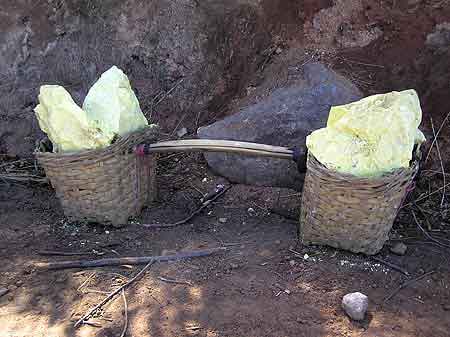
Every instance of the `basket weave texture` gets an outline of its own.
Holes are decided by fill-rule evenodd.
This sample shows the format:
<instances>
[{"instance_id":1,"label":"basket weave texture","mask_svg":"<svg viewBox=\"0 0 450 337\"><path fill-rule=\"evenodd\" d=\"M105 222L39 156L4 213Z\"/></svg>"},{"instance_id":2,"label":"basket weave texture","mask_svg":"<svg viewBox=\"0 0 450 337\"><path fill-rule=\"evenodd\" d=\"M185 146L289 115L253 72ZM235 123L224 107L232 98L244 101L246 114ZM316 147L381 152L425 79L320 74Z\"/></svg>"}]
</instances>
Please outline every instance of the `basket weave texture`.
<instances>
[{"instance_id":1,"label":"basket weave texture","mask_svg":"<svg viewBox=\"0 0 450 337\"><path fill-rule=\"evenodd\" d=\"M156 156L138 156L133 153L129 153L129 149L142 142L155 141L158 135L157 126L151 126L145 129L121 138L107 148L70 154L58 154L37 149L35 153L39 163L44 169L62 205L66 217L72 221L88 221L118 225L126 224L129 217L138 215L146 203L156 198Z\"/></svg>"},{"instance_id":2,"label":"basket weave texture","mask_svg":"<svg viewBox=\"0 0 450 337\"><path fill-rule=\"evenodd\" d=\"M400 169L378 178L362 178L336 172L325 167L312 154L308 154L307 171L303 189L299 233L301 241L306 245L312 244L325 245L358 253L373 255L380 251L387 240L390 231L408 187L412 182L418 170L418 162L414 161L410 168Z\"/></svg>"}]
</instances>

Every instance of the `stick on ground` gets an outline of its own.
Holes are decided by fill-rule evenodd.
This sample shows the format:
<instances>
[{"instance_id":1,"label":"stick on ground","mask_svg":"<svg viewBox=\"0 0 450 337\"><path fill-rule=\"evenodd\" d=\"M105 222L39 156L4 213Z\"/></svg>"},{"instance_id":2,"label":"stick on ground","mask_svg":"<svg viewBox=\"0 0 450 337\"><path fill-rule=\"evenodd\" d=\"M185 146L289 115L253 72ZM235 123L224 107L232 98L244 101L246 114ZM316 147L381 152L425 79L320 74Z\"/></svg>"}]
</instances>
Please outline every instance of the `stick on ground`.
<instances>
[{"instance_id":1,"label":"stick on ground","mask_svg":"<svg viewBox=\"0 0 450 337\"><path fill-rule=\"evenodd\" d=\"M90 252L66 252L60 251L42 250L44 251L40 251L36 252L40 255L47 256L73 256L90 255L94 253Z\"/></svg>"},{"instance_id":2,"label":"stick on ground","mask_svg":"<svg viewBox=\"0 0 450 337\"><path fill-rule=\"evenodd\" d=\"M187 285L192 286L192 283L188 281L182 280L170 279L159 276L158 279L164 282L176 284L183 284Z\"/></svg>"},{"instance_id":3,"label":"stick on ground","mask_svg":"<svg viewBox=\"0 0 450 337\"><path fill-rule=\"evenodd\" d=\"M428 239L432 241L442 247L446 248L450 248L450 245L443 243L433 237L427 232L425 230L420 224L413 210L411 210L414 219L418 227Z\"/></svg>"},{"instance_id":4,"label":"stick on ground","mask_svg":"<svg viewBox=\"0 0 450 337\"><path fill-rule=\"evenodd\" d=\"M131 279L128 282L121 286L116 289L107 296L99 303L91 309L77 321L74 325L75 328L82 324L88 319L99 309L108 302L116 295L142 276L145 272L147 270L151 267L150 266L156 262L155 260L150 260L144 268Z\"/></svg>"},{"instance_id":5,"label":"stick on ground","mask_svg":"<svg viewBox=\"0 0 450 337\"><path fill-rule=\"evenodd\" d=\"M79 291L94 277L96 273L94 271L77 289L77 291Z\"/></svg>"},{"instance_id":6,"label":"stick on ground","mask_svg":"<svg viewBox=\"0 0 450 337\"><path fill-rule=\"evenodd\" d=\"M372 259L385 265L391 268L392 269L397 271L407 276L409 276L410 275L408 271L401 267L397 265L379 258L374 256L373 255Z\"/></svg>"},{"instance_id":7,"label":"stick on ground","mask_svg":"<svg viewBox=\"0 0 450 337\"><path fill-rule=\"evenodd\" d=\"M121 334L120 337L125 337L126 331L127 331L128 323L128 311L127 302L124 289L122 287L122 291L121 293L124 304L124 326Z\"/></svg>"},{"instance_id":8,"label":"stick on ground","mask_svg":"<svg viewBox=\"0 0 450 337\"><path fill-rule=\"evenodd\" d=\"M389 295L384 299L384 303L386 303L388 301L398 293L401 289L405 288L410 285L432 274L436 272L437 271L433 270L420 276L406 282L401 285L397 288Z\"/></svg>"},{"instance_id":9,"label":"stick on ground","mask_svg":"<svg viewBox=\"0 0 450 337\"><path fill-rule=\"evenodd\" d=\"M151 261L160 262L174 261L198 257L202 257L212 255L221 252L226 251L227 247L220 247L211 249L193 251L189 252L184 252L172 255L160 256L125 257L121 258L110 258L94 260L79 260L55 262L46 262L36 263L35 266L42 269L52 270L57 269L80 268L85 268L109 266L126 265L135 265L147 263Z\"/></svg>"},{"instance_id":10,"label":"stick on ground","mask_svg":"<svg viewBox=\"0 0 450 337\"><path fill-rule=\"evenodd\" d=\"M211 198L204 201L203 202L201 206L187 217L177 222L169 224L142 224L143 227L150 228L171 228L179 226L186 223L202 211L209 205L216 200L221 196L228 190L232 187L230 186L226 187L225 187L211 197Z\"/></svg>"}]
</instances>

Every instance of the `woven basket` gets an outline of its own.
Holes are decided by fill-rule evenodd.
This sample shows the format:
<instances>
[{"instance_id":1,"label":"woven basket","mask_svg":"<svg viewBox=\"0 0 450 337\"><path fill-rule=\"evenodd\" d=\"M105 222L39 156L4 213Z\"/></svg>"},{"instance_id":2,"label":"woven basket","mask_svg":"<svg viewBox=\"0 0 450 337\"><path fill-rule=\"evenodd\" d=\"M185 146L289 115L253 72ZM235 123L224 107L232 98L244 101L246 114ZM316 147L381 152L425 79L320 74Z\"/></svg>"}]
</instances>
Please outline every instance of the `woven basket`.
<instances>
[{"instance_id":1,"label":"woven basket","mask_svg":"<svg viewBox=\"0 0 450 337\"><path fill-rule=\"evenodd\" d=\"M301 241L306 245L313 244L324 245L370 255L378 253L388 239L388 235L409 185L411 184L418 170L418 161L414 160L410 168L397 170L378 178L362 178L351 175L338 173L327 168L318 161L313 155L308 154L307 171L303 189L299 233Z\"/></svg>"},{"instance_id":2,"label":"woven basket","mask_svg":"<svg viewBox=\"0 0 450 337\"><path fill-rule=\"evenodd\" d=\"M66 217L72 221L84 221L104 223L110 223L116 226L126 224L129 217L138 215L146 203L154 199L156 195L156 182L155 178L156 156L138 156L128 150L132 147L142 142L154 141L157 139L158 131L156 126L151 126L143 130L119 139L107 148L96 150L92 150L71 154L57 154L43 150L42 141L35 153L39 163L44 169L62 205Z\"/></svg>"}]
</instances>

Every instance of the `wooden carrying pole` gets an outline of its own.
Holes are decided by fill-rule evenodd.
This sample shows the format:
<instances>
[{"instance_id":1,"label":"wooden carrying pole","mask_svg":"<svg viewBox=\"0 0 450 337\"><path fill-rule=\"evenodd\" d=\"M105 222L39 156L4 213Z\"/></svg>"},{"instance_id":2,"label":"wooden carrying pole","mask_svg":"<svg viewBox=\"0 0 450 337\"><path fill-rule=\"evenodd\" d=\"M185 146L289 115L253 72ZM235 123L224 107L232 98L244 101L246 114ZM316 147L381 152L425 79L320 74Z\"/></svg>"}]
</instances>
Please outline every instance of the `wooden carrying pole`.
<instances>
[{"instance_id":1,"label":"wooden carrying pole","mask_svg":"<svg viewBox=\"0 0 450 337\"><path fill-rule=\"evenodd\" d=\"M192 152L196 151L209 152L223 152L259 156L296 160L294 150L285 147L237 141L202 139L194 139L190 140L186 140L166 141L149 144L143 144L136 147L136 152L143 154L148 154L162 152L178 152L187 151ZM303 151L299 156L304 156Z\"/></svg>"}]
</instances>

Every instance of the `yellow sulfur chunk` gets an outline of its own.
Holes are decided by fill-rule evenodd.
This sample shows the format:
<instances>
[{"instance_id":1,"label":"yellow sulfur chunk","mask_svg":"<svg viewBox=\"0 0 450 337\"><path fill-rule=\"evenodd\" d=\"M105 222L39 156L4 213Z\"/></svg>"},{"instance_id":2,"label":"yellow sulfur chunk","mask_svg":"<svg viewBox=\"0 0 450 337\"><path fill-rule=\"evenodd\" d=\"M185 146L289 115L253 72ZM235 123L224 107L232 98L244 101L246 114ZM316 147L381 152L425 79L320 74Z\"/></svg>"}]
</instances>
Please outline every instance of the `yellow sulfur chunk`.
<instances>
[{"instance_id":1,"label":"yellow sulfur chunk","mask_svg":"<svg viewBox=\"0 0 450 337\"><path fill-rule=\"evenodd\" d=\"M87 116L93 123L97 127L107 133L117 134L124 136L130 133L141 129L148 125L148 123L140 108L138 100L133 91L127 76L118 67L114 66L101 75L100 79L92 86L87 95L83 104L83 110L86 111Z\"/></svg>"},{"instance_id":2,"label":"yellow sulfur chunk","mask_svg":"<svg viewBox=\"0 0 450 337\"><path fill-rule=\"evenodd\" d=\"M38 106L34 109L41 129L46 133L53 144L53 152L77 152L83 150L93 149L105 147L109 145L114 135L112 134L106 134L91 125L85 113L73 100L71 96L63 87L56 85L45 85L40 87L39 100Z\"/></svg>"},{"instance_id":3,"label":"yellow sulfur chunk","mask_svg":"<svg viewBox=\"0 0 450 337\"><path fill-rule=\"evenodd\" d=\"M309 151L322 163L331 169L344 173L365 177L379 176L398 168L409 166L414 145L425 141L425 137L418 128L422 118L422 113L418 96L414 90L405 90L405 91L374 95L349 104L331 108L326 128L315 131L307 137L307 146Z\"/></svg>"}]
</instances>

